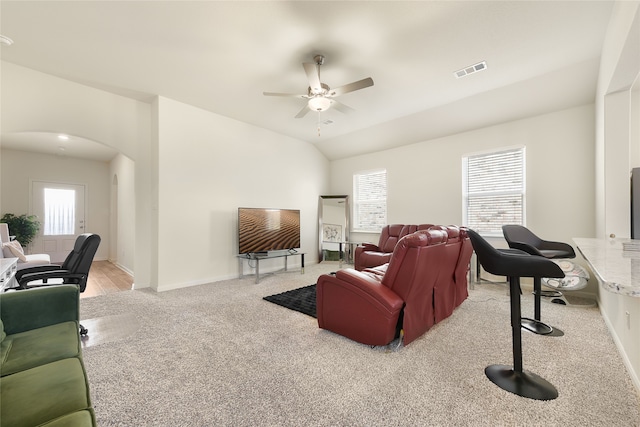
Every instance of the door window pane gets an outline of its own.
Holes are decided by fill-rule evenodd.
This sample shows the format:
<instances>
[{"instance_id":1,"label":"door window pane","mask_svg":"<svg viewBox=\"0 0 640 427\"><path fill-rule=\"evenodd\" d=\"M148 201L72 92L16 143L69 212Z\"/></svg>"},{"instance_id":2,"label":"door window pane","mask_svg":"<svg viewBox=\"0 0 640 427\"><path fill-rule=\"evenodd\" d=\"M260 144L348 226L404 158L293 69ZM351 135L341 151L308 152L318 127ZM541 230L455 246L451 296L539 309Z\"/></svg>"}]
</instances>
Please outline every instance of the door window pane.
<instances>
[{"instance_id":1,"label":"door window pane","mask_svg":"<svg viewBox=\"0 0 640 427\"><path fill-rule=\"evenodd\" d=\"M71 235L75 234L75 190L46 188L44 190L44 210L45 214L44 223L44 235Z\"/></svg>"}]
</instances>

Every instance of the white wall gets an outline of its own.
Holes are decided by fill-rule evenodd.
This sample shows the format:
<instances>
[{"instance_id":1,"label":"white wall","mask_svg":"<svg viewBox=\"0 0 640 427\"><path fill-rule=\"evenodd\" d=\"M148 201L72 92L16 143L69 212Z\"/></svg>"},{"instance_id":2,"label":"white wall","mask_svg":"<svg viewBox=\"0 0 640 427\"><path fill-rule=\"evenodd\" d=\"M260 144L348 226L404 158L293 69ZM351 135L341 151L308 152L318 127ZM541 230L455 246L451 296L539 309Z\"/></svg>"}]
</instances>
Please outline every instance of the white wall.
<instances>
[{"instance_id":1,"label":"white wall","mask_svg":"<svg viewBox=\"0 0 640 427\"><path fill-rule=\"evenodd\" d=\"M318 196L328 191L328 161L315 147L308 143L293 139L172 100L160 97L157 102L158 128L157 142L158 156L158 243L158 271L157 290L163 290L237 277L238 272L237 207L261 207L301 209L301 250L307 253L305 263L317 261L317 220ZM282 260L272 262L274 267L282 268ZM270 268L268 263L261 263L261 270ZM299 262L297 257L289 261L292 266Z\"/></svg>"},{"instance_id":2,"label":"white wall","mask_svg":"<svg viewBox=\"0 0 640 427\"><path fill-rule=\"evenodd\" d=\"M157 283L157 216L158 206L157 202L158 186L157 154L158 126L157 118L158 102L157 96L149 107L149 115L145 116L146 122L140 119L140 130L141 136L138 141L136 149L135 174L136 213L135 222L135 266L134 289L149 287Z\"/></svg>"},{"instance_id":3,"label":"white wall","mask_svg":"<svg viewBox=\"0 0 640 427\"><path fill-rule=\"evenodd\" d=\"M630 160L630 167L635 168L640 167L640 75L635 82L631 92L630 103Z\"/></svg>"},{"instance_id":4,"label":"white wall","mask_svg":"<svg viewBox=\"0 0 640 427\"><path fill-rule=\"evenodd\" d=\"M3 61L1 65L1 124L3 133L34 131L63 133L88 139L110 146L131 159L140 158L135 164L135 182L123 182L124 176L118 181L121 187L135 186L135 246L128 241L130 237L118 239L120 255L118 263L128 271L136 264L135 283L137 288L151 285L151 253L153 235L150 228L152 179L150 170L151 104L117 95ZM10 201L17 193L7 195L0 192L1 200ZM102 235L104 247L105 238L110 241L111 232L107 223L107 232ZM103 254L104 258L110 257L110 251ZM135 255L135 262L129 259Z\"/></svg>"},{"instance_id":5,"label":"white wall","mask_svg":"<svg viewBox=\"0 0 640 427\"><path fill-rule=\"evenodd\" d=\"M110 163L110 209L112 213L110 224L110 235L111 243L109 259L121 268L133 275L134 271L136 230L135 225L136 212L135 181L135 162L119 153Z\"/></svg>"},{"instance_id":6,"label":"white wall","mask_svg":"<svg viewBox=\"0 0 640 427\"><path fill-rule=\"evenodd\" d=\"M638 140L631 137L636 134L638 119L631 114L638 109L632 106L634 99L631 90L640 73L640 2L636 1L616 2L613 9L602 52L596 99L596 175L597 185L596 224L598 237L606 237L614 233L617 237L628 237L630 228L629 213L629 170L636 165L638 153Z\"/></svg>"},{"instance_id":7,"label":"white wall","mask_svg":"<svg viewBox=\"0 0 640 427\"><path fill-rule=\"evenodd\" d=\"M83 160L53 155L33 153L7 149L2 149L1 167L2 199L3 214L9 212L17 215L30 213L31 198L30 184L32 180L39 180L63 183L86 184L86 231L101 235L101 243L95 256L96 260L108 260L110 241L109 227L110 215L110 200L109 165L105 162Z\"/></svg>"},{"instance_id":8,"label":"white wall","mask_svg":"<svg viewBox=\"0 0 640 427\"><path fill-rule=\"evenodd\" d=\"M110 167L106 166L105 212L117 208L113 218L104 217L104 227L99 230L103 240L101 257L113 259L126 270L134 272L135 288L152 287L158 290L212 281L237 276L237 260L236 211L238 206L262 206L302 209L302 250L307 251L306 263L317 260L317 198L328 191L328 161L310 144L285 137L163 98L146 103L116 95L2 61L2 132L40 131L65 133L89 139L113 147L126 157L117 157ZM28 192L19 193L8 168L2 167L0 202L4 210L24 206ZM58 180L58 171L41 168L38 173L41 179ZM262 266L264 270L282 267L276 262ZM14 160L2 158L3 166ZM113 249L106 243L113 238ZM97 218L91 218L92 225L98 223Z\"/></svg>"},{"instance_id":9,"label":"white wall","mask_svg":"<svg viewBox=\"0 0 640 427\"><path fill-rule=\"evenodd\" d=\"M352 194L352 177L355 172L386 167L388 184L388 223L407 223L462 224L462 156L472 153L522 145L526 147L526 163L527 183L526 208L527 226L543 238L571 242L572 237L594 237L594 175L592 166L594 161L594 106L590 104L565 110L454 135L381 152L331 162L331 191L336 194ZM352 234L352 241L378 240Z\"/></svg>"},{"instance_id":10,"label":"white wall","mask_svg":"<svg viewBox=\"0 0 640 427\"><path fill-rule=\"evenodd\" d=\"M595 161L596 181L596 216L597 237L606 238L611 232L619 236L628 236L630 225L627 221L629 209L629 168L640 166L638 156L639 151L638 128L638 95L630 91L640 74L640 61L637 53L640 49L640 1L628 2L615 2L602 53L596 101L596 157ZM640 298L621 295L598 287L599 306L604 319L608 326L636 386L640 391ZM612 155L619 163L611 162Z\"/></svg>"},{"instance_id":11,"label":"white wall","mask_svg":"<svg viewBox=\"0 0 640 427\"><path fill-rule=\"evenodd\" d=\"M135 160L137 144L140 138L139 115L149 115L149 105L145 103L79 84L60 78L3 61L0 65L2 70L2 111L1 124L3 133L31 131L63 133L88 139L110 146Z\"/></svg>"}]
</instances>

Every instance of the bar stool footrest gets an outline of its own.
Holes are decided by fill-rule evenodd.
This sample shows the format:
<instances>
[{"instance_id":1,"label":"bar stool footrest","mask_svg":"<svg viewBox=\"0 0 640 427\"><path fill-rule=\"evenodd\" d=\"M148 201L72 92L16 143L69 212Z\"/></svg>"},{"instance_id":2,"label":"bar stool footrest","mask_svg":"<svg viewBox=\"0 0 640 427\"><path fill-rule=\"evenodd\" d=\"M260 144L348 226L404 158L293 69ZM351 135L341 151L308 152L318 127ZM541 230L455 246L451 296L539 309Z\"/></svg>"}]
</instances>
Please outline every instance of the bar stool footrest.
<instances>
[{"instance_id":1,"label":"bar stool footrest","mask_svg":"<svg viewBox=\"0 0 640 427\"><path fill-rule=\"evenodd\" d=\"M522 317L521 320L521 327L525 328L531 332L541 335L545 335L553 333L553 328L550 326L540 321L534 319Z\"/></svg>"}]
</instances>

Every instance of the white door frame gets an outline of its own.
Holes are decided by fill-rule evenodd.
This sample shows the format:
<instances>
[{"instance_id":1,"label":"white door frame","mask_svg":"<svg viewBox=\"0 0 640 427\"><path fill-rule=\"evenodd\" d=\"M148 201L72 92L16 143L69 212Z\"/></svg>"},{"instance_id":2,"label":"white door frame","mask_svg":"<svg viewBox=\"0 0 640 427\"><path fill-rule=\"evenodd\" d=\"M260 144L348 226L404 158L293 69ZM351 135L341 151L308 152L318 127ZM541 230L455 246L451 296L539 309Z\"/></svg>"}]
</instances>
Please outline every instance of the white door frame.
<instances>
[{"instance_id":1,"label":"white door frame","mask_svg":"<svg viewBox=\"0 0 640 427\"><path fill-rule=\"evenodd\" d=\"M39 179L30 179L30 189L29 208L30 214L35 215L37 214L34 200L36 196L34 187L39 184L43 184L43 188L49 185L54 188L57 187L69 187L82 188L82 195L83 199L81 207L82 218L76 218L75 230L75 234L68 236L61 236L53 241L55 239L48 239L46 246L43 239L44 228L44 224L41 224L41 228L31 244L34 253L46 253L50 255L52 262L62 262L73 248L73 246L78 235L86 232L87 228L88 190L88 185L84 183L65 182Z\"/></svg>"}]
</instances>

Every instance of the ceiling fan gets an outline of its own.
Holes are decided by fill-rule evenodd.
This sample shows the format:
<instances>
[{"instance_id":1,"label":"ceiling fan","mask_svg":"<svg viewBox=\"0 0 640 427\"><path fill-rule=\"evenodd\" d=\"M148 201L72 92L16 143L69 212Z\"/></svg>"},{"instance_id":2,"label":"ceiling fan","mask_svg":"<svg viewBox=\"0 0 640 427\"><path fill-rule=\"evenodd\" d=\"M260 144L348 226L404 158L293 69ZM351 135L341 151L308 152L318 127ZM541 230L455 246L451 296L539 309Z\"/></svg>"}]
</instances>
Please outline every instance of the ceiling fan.
<instances>
[{"instance_id":1,"label":"ceiling fan","mask_svg":"<svg viewBox=\"0 0 640 427\"><path fill-rule=\"evenodd\" d=\"M307 103L294 118L302 118L310 111L322 112L327 110L332 107L343 113L350 113L354 109L334 99L335 97L371 86L375 83L370 77L333 89L326 84L321 82L320 77L320 68L324 63L325 59L323 55L316 55L314 58L314 63L302 63L309 82L307 93L302 95L285 93L263 92L264 96L271 96L292 97L306 99Z\"/></svg>"}]
</instances>

